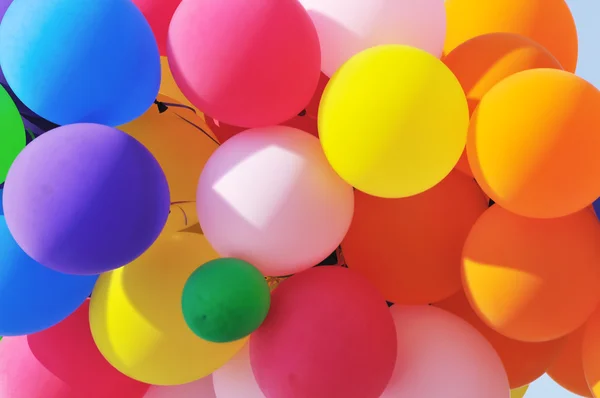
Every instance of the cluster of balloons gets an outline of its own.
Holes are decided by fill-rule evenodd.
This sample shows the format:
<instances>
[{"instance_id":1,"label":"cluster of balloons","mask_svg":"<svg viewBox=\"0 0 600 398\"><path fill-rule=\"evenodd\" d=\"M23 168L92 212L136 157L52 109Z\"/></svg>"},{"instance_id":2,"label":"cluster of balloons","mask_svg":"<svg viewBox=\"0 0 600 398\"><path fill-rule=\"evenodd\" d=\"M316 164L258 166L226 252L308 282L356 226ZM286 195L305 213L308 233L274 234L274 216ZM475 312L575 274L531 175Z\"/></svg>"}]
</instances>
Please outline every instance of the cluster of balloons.
<instances>
[{"instance_id":1,"label":"cluster of balloons","mask_svg":"<svg viewBox=\"0 0 600 398\"><path fill-rule=\"evenodd\" d=\"M45 398L379 398L529 398L528 386L546 374L566 390L584 397L600 397L600 221L600 90L576 73L579 41L576 23L565 0L251 0L44 0L0 0L0 198L0 374L0 397Z\"/></svg>"}]
</instances>

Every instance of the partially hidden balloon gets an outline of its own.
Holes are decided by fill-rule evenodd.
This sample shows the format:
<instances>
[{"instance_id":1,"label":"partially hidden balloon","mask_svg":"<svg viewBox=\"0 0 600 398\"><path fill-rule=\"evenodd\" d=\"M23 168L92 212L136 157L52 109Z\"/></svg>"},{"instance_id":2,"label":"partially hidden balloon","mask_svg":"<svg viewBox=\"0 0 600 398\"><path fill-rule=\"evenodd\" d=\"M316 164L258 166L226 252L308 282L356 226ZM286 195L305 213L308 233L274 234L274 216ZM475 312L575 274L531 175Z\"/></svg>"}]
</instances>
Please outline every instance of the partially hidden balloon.
<instances>
[{"instance_id":1,"label":"partially hidden balloon","mask_svg":"<svg viewBox=\"0 0 600 398\"><path fill-rule=\"evenodd\" d=\"M384 295L386 300L399 304L428 304L447 298L461 289L460 263L463 245L472 226L480 215L487 209L488 205L475 181L454 170L441 182L428 191L408 198L394 199L384 199L368 195L359 191L355 192L355 211L351 226L342 243L342 247L347 266L367 277Z\"/></svg>"},{"instance_id":2,"label":"partially hidden balloon","mask_svg":"<svg viewBox=\"0 0 600 398\"><path fill-rule=\"evenodd\" d=\"M37 138L21 152L9 171L5 187L3 200L7 224L16 241L28 255L43 265L61 272L77 274L97 274L123 266L143 253L157 238L167 220L169 208L169 194L167 181L158 163L151 153L132 137L114 128L95 124L74 124L57 128Z\"/></svg>"},{"instance_id":3,"label":"partially hidden balloon","mask_svg":"<svg viewBox=\"0 0 600 398\"><path fill-rule=\"evenodd\" d=\"M600 252L597 248L600 237L600 223L589 209L561 218L549 219L532 219L513 214L495 204L487 210L474 225L466 241L463 251L463 285L471 305L479 316L488 326L509 338L529 342L540 342L554 340L567 335L582 326L594 310L600 299L600 293L597 288L600 283L600 270L597 265L600 261Z\"/></svg>"},{"instance_id":4,"label":"partially hidden balloon","mask_svg":"<svg viewBox=\"0 0 600 398\"><path fill-rule=\"evenodd\" d=\"M551 53L542 46L531 39L517 34L500 32L481 35L466 41L450 52L443 60L458 79L467 96L470 114L474 112L484 94L503 79L521 71L539 68L547 68L562 69L561 65ZM465 150L456 168L472 177Z\"/></svg>"},{"instance_id":5,"label":"partially hidden balloon","mask_svg":"<svg viewBox=\"0 0 600 398\"><path fill-rule=\"evenodd\" d=\"M600 127L600 91L588 82L568 72L554 69L534 69L517 73L496 84L482 99L471 120L467 146L467 154L472 172L486 194L499 205L510 211L527 217L554 218L574 213L588 206L600 195L600 159L597 155L600 151L600 135L596 134Z\"/></svg>"},{"instance_id":6,"label":"partially hidden balloon","mask_svg":"<svg viewBox=\"0 0 600 398\"><path fill-rule=\"evenodd\" d=\"M195 201L195 195L198 179L207 161L218 146L215 138L206 124L192 109L184 107L176 101L164 95L158 95L156 104L147 110L142 116L127 124L118 128L127 133L143 144L154 156L164 172L168 182L171 202Z\"/></svg>"},{"instance_id":7,"label":"partially hidden balloon","mask_svg":"<svg viewBox=\"0 0 600 398\"><path fill-rule=\"evenodd\" d=\"M376 47L366 50L353 57L332 77L323 95L319 111L319 137L328 160L339 175L352 186L371 195L388 198L408 197L425 191L440 182L453 169L460 157L465 145L469 120L468 108L464 93L457 79L441 61L425 51L406 46L389 45ZM370 117L352 118L347 116L364 112ZM373 106L381 103L387 106Z\"/></svg>"},{"instance_id":8,"label":"partially hidden balloon","mask_svg":"<svg viewBox=\"0 0 600 398\"><path fill-rule=\"evenodd\" d=\"M166 55L167 39L169 24L174 13L181 1L182 0L163 0L159 1L153 0L133 0L133 2L141 11L151 27L158 46L159 52L161 56Z\"/></svg>"},{"instance_id":9,"label":"partially hidden balloon","mask_svg":"<svg viewBox=\"0 0 600 398\"><path fill-rule=\"evenodd\" d=\"M216 398L266 398L258 385L251 367L249 345L247 344L239 351L237 355L220 368L213 373L213 381Z\"/></svg>"},{"instance_id":10,"label":"partially hidden balloon","mask_svg":"<svg viewBox=\"0 0 600 398\"><path fill-rule=\"evenodd\" d=\"M280 284L273 292L271 309L264 323L250 338L250 357L253 373L266 398L291 397L306 397L317 398L346 397L379 398L390 378L396 361L396 336L394 323L386 304L380 293L356 272L342 267L317 267L295 275Z\"/></svg>"},{"instance_id":11,"label":"partially hidden balloon","mask_svg":"<svg viewBox=\"0 0 600 398\"><path fill-rule=\"evenodd\" d=\"M213 385L213 376L210 375L192 382L180 385L166 386L151 386L146 394L143 398L219 398L215 395L215 391Z\"/></svg>"},{"instance_id":12,"label":"partially hidden balloon","mask_svg":"<svg viewBox=\"0 0 600 398\"><path fill-rule=\"evenodd\" d=\"M317 29L321 46L322 58L322 71L330 77L349 59L360 52L374 46L390 44L402 44L422 49L437 57L441 57L446 30L446 16L443 0L373 0L369 1L353 0L341 2L334 0L299 0L306 9Z\"/></svg>"},{"instance_id":13,"label":"partially hidden balloon","mask_svg":"<svg viewBox=\"0 0 600 398\"><path fill-rule=\"evenodd\" d=\"M591 398L592 394L586 380L583 365L583 340L587 325L585 325L564 338L559 340L560 345L560 349L551 364L547 369L547 373L555 382L568 391L578 395L582 397Z\"/></svg>"},{"instance_id":14,"label":"partially hidden balloon","mask_svg":"<svg viewBox=\"0 0 600 398\"><path fill-rule=\"evenodd\" d=\"M12 236L7 227L4 216L0 217L0 335L4 336L25 335L35 333L48 328L63 320L72 313L84 302L91 292L97 279L97 276L80 276L63 274L44 267L24 253Z\"/></svg>"},{"instance_id":15,"label":"partially hidden balloon","mask_svg":"<svg viewBox=\"0 0 600 398\"><path fill-rule=\"evenodd\" d=\"M238 258L253 264L266 276L280 276L292 274L314 266L328 256L340 244L351 222L354 206L354 191L331 168L322 152L318 139L305 132L285 126L276 126L248 130L235 136L220 147L207 162L199 181L197 195L197 209L201 227L210 243L221 256Z\"/></svg>"},{"instance_id":16,"label":"partially hidden balloon","mask_svg":"<svg viewBox=\"0 0 600 398\"><path fill-rule=\"evenodd\" d=\"M471 325L454 315L441 309L429 306L395 306L390 309L396 326L397 335L398 355L393 375L381 398L443 397L448 398L505 398L509 396L509 384L500 359L490 344Z\"/></svg>"},{"instance_id":17,"label":"partially hidden balloon","mask_svg":"<svg viewBox=\"0 0 600 398\"><path fill-rule=\"evenodd\" d=\"M2 85L0 87L0 183L4 182L9 169L16 157L25 146L26 142L25 133L23 122L16 106L11 97Z\"/></svg>"},{"instance_id":18,"label":"partially hidden balloon","mask_svg":"<svg viewBox=\"0 0 600 398\"><path fill-rule=\"evenodd\" d=\"M596 310L586 324L582 344L582 357L584 373L589 389L594 397L600 396L600 314L600 310Z\"/></svg>"},{"instance_id":19,"label":"partially hidden balloon","mask_svg":"<svg viewBox=\"0 0 600 398\"><path fill-rule=\"evenodd\" d=\"M510 398L523 398L525 395L527 391L529 386L525 386L523 387L519 387L521 388L511 390L511 393Z\"/></svg>"},{"instance_id":20,"label":"partially hidden balloon","mask_svg":"<svg viewBox=\"0 0 600 398\"><path fill-rule=\"evenodd\" d=\"M578 55L578 42L577 31L573 17L565 0L529 0L525 2L520 0L487 1L469 0L446 0L447 24L448 24L444 52L447 54L466 41L475 37L490 33L499 32L514 33L528 37L548 49L568 72L574 72L576 68Z\"/></svg>"},{"instance_id":21,"label":"partially hidden balloon","mask_svg":"<svg viewBox=\"0 0 600 398\"><path fill-rule=\"evenodd\" d=\"M3 206L2 202L3 190L4 189L0 188L0 216L3 216L4 214Z\"/></svg>"},{"instance_id":22,"label":"partially hidden balloon","mask_svg":"<svg viewBox=\"0 0 600 398\"><path fill-rule=\"evenodd\" d=\"M184 95L197 107L211 117L228 124L245 127L260 127L272 125L288 120L300 112L313 95L318 83L320 71L320 54L319 41L316 30L306 11L297 0L272 1L268 0L198 0L182 2L175 13L170 24L168 40L168 59L174 78Z\"/></svg>"},{"instance_id":23,"label":"partially hidden balloon","mask_svg":"<svg viewBox=\"0 0 600 398\"><path fill-rule=\"evenodd\" d=\"M462 291L453 296L433 305L450 312L466 321L479 331L493 347L498 354L501 360L508 377L510 387L514 389L524 386L534 381L544 374L558 353L562 345L561 340L553 340L546 342L535 343L518 341L503 336L486 325L473 310Z\"/></svg>"},{"instance_id":24,"label":"partially hidden balloon","mask_svg":"<svg viewBox=\"0 0 600 398\"><path fill-rule=\"evenodd\" d=\"M196 336L186 325L181 308L181 298L186 281L198 266L219 257L203 236L197 233L180 232L164 234L140 257L126 266L100 276L92 295L90 310L90 321L93 337L99 349L108 361L121 372L139 381L157 385L173 385L189 383L209 375L233 357L246 344L246 339L230 343L219 344L206 341Z\"/></svg>"},{"instance_id":25,"label":"partially hidden balloon","mask_svg":"<svg viewBox=\"0 0 600 398\"><path fill-rule=\"evenodd\" d=\"M0 62L8 83L20 99L35 113L59 125L78 123L97 123L116 126L137 118L152 104L160 86L160 66L158 49L151 29L141 12L130 0L106 0L99 2L82 2L78 0L57 0L40 2L36 0L17 0L9 7L0 26Z\"/></svg>"},{"instance_id":26,"label":"partially hidden balloon","mask_svg":"<svg viewBox=\"0 0 600 398\"><path fill-rule=\"evenodd\" d=\"M187 324L194 333L205 340L220 343L225 343L241 339L248 336L259 327L267 315L270 303L270 290L264 276L252 265L242 260L231 258L221 258L207 262L194 271L187 281L183 290L182 299L182 307L184 318Z\"/></svg>"},{"instance_id":27,"label":"partially hidden balloon","mask_svg":"<svg viewBox=\"0 0 600 398\"><path fill-rule=\"evenodd\" d=\"M45 331L27 336L4 338L0 345L0 367L3 377L0 386L0 396L7 397L47 398L79 398L83 397L96 398L142 398L148 389L149 385L137 382L118 372L102 357L91 336L88 318L89 312L89 304L87 300L77 311L60 323Z\"/></svg>"},{"instance_id":28,"label":"partially hidden balloon","mask_svg":"<svg viewBox=\"0 0 600 398\"><path fill-rule=\"evenodd\" d=\"M197 111L198 111L194 106L183 94L180 89L177 85L174 79L169 66L168 60L166 56L162 56L160 59L161 67L161 84L159 90L160 93L172 98L181 103L191 107ZM204 119L204 114L200 113L198 116Z\"/></svg>"}]
</instances>

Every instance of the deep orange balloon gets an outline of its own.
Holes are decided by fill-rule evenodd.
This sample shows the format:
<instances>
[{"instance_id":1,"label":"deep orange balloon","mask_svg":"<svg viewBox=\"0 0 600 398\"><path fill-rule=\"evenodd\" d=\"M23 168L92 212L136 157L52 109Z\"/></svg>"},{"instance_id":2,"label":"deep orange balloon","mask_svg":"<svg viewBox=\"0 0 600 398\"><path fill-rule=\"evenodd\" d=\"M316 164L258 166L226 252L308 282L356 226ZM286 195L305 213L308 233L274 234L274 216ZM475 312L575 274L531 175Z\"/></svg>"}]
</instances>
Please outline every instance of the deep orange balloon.
<instances>
[{"instance_id":1,"label":"deep orange balloon","mask_svg":"<svg viewBox=\"0 0 600 398\"><path fill-rule=\"evenodd\" d=\"M552 360L556 357L562 341L556 340L547 342L535 343L522 342L505 337L487 326L476 314L470 306L462 291L441 302L433 305L451 312L465 320L478 330L492 345L500 357L507 373L511 389L519 388L532 382L545 373Z\"/></svg>"},{"instance_id":2,"label":"deep orange balloon","mask_svg":"<svg viewBox=\"0 0 600 398\"><path fill-rule=\"evenodd\" d=\"M576 69L578 54L578 40L575 22L568 6L564 0L500 0L496 1L468 0L447 0L445 4L447 13L447 32L444 53L448 54L461 44L472 38L489 33L500 32L513 33L528 37L544 46L554 55L565 69L573 73Z\"/></svg>"},{"instance_id":3,"label":"deep orange balloon","mask_svg":"<svg viewBox=\"0 0 600 398\"><path fill-rule=\"evenodd\" d=\"M547 68L562 69L561 65L551 53L533 40L520 35L509 33L490 33L470 39L457 47L444 58L444 62L458 79L467 96L470 114L474 112L482 97L495 85L505 78L521 71L538 68ZM465 151L456 167L468 175L472 176Z\"/></svg>"},{"instance_id":4,"label":"deep orange balloon","mask_svg":"<svg viewBox=\"0 0 600 398\"><path fill-rule=\"evenodd\" d=\"M489 327L512 339L531 342L549 341L563 337L582 326L594 310L600 299L600 223L589 209L556 219L535 219L522 217L509 212L497 205L493 205L475 223L465 243L463 254L463 285L468 299L478 315Z\"/></svg>"},{"instance_id":5,"label":"deep orange balloon","mask_svg":"<svg viewBox=\"0 0 600 398\"><path fill-rule=\"evenodd\" d=\"M370 196L357 190L355 194L355 213L350 229L341 245L347 266L365 275L383 294L387 300L399 304L426 304L442 300L456 293L461 287L460 274L461 251L470 228L487 207L487 203L475 181L459 172L453 171L440 183L426 192L411 197L398 199L387 199Z\"/></svg>"},{"instance_id":6,"label":"deep orange balloon","mask_svg":"<svg viewBox=\"0 0 600 398\"><path fill-rule=\"evenodd\" d=\"M588 386L594 397L600 397L600 308L598 308L590 318L587 324L584 332L582 348L583 369Z\"/></svg>"},{"instance_id":7,"label":"deep orange balloon","mask_svg":"<svg viewBox=\"0 0 600 398\"><path fill-rule=\"evenodd\" d=\"M583 339L585 330L584 326L560 340L560 348L555 358L552 362L547 371L548 375L558 384L567 390L575 394L585 397L591 398L592 394L587 384L583 368L583 361L582 357L583 347Z\"/></svg>"},{"instance_id":8,"label":"deep orange balloon","mask_svg":"<svg viewBox=\"0 0 600 398\"><path fill-rule=\"evenodd\" d=\"M485 193L497 203L516 214L539 218L556 218L576 212L590 205L600 194L600 91L583 79L568 72L554 69L534 69L517 73L496 84L482 99L471 119L466 148L472 172Z\"/></svg>"}]
</instances>

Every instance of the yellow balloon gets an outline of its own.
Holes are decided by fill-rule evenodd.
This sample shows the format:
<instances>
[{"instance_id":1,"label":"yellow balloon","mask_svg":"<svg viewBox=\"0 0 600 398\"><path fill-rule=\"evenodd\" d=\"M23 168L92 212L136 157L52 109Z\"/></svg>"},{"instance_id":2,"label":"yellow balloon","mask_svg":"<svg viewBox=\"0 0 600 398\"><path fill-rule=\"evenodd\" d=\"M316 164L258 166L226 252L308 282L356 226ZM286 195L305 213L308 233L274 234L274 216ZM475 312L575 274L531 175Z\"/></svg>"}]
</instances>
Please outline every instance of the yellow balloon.
<instances>
[{"instance_id":1,"label":"yellow balloon","mask_svg":"<svg viewBox=\"0 0 600 398\"><path fill-rule=\"evenodd\" d=\"M90 304L90 324L94 341L103 355L115 368L135 380L156 385L174 385L188 383L208 375L229 361L244 345L247 339L224 344L208 342L197 337L186 325L181 308L182 291L188 278L197 267L219 256L203 236L196 233L180 232L162 234L150 249L137 259L124 267L101 275L95 285Z\"/></svg>"},{"instance_id":2,"label":"yellow balloon","mask_svg":"<svg viewBox=\"0 0 600 398\"><path fill-rule=\"evenodd\" d=\"M120 126L119 129L134 137L144 145L155 157L165 173L169 186L172 202L189 201L195 201L196 191L200 174L206 162L218 146L216 138L204 121L192 110L184 107L170 106L168 104L180 105L170 97L159 95L157 100L168 105L161 109L157 105L153 105L142 116L127 124Z\"/></svg>"},{"instance_id":3,"label":"yellow balloon","mask_svg":"<svg viewBox=\"0 0 600 398\"><path fill-rule=\"evenodd\" d=\"M181 103L191 107L198 111L198 110L184 95L176 84L169 66L167 57L163 56L160 60L161 64L161 84L159 90L160 93L172 98ZM203 114L199 112L199 116L202 120L206 120Z\"/></svg>"},{"instance_id":4,"label":"yellow balloon","mask_svg":"<svg viewBox=\"0 0 600 398\"><path fill-rule=\"evenodd\" d=\"M426 52L412 47L397 45L386 45L371 48L353 57L336 72L328 83L320 103L318 123L320 139L325 153L331 165L344 180L358 189L372 195L387 198L400 198L419 194L434 186L448 175L458 161L466 144L469 116L467 101L460 84L454 75L440 60ZM353 118L353 114L364 114L364 118Z\"/></svg>"},{"instance_id":5,"label":"yellow balloon","mask_svg":"<svg viewBox=\"0 0 600 398\"><path fill-rule=\"evenodd\" d=\"M517 389L511 390L511 397L509 398L523 398L529 386L527 385L528 386L524 386Z\"/></svg>"}]
</instances>

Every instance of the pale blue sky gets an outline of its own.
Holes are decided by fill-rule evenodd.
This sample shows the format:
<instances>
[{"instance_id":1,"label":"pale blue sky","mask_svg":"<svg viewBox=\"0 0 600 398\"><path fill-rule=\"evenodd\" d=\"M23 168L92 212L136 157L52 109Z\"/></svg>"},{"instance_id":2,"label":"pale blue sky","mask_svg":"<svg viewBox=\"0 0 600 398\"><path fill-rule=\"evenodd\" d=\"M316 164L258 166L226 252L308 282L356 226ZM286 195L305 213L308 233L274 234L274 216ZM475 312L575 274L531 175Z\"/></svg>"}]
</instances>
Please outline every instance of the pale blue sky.
<instances>
[{"instance_id":1,"label":"pale blue sky","mask_svg":"<svg viewBox=\"0 0 600 398\"><path fill-rule=\"evenodd\" d=\"M567 0L575 19L577 26L579 38L579 57L578 68L576 73L590 82L600 89L600 0ZM551 379L546 374L531 385L524 398L578 398L579 396L568 392L559 386Z\"/></svg>"}]
</instances>

